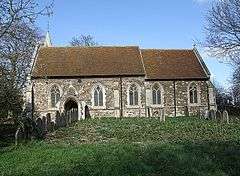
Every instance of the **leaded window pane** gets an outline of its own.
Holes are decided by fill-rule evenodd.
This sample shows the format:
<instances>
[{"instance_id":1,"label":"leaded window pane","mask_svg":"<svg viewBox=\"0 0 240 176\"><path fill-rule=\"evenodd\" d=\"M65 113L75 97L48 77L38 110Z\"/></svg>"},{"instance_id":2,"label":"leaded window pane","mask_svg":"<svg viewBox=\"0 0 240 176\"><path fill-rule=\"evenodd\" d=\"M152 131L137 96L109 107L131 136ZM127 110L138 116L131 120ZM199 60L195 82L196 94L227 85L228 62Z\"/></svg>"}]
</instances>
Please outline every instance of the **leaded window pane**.
<instances>
[{"instance_id":1,"label":"leaded window pane","mask_svg":"<svg viewBox=\"0 0 240 176\"><path fill-rule=\"evenodd\" d=\"M130 105L133 105L133 92L131 90L129 93L129 101Z\"/></svg>"},{"instance_id":2,"label":"leaded window pane","mask_svg":"<svg viewBox=\"0 0 240 176\"><path fill-rule=\"evenodd\" d=\"M198 103L197 93L197 89L195 87L194 94L194 103Z\"/></svg>"},{"instance_id":3,"label":"leaded window pane","mask_svg":"<svg viewBox=\"0 0 240 176\"><path fill-rule=\"evenodd\" d=\"M134 105L138 105L138 93L136 89L134 92Z\"/></svg>"},{"instance_id":4,"label":"leaded window pane","mask_svg":"<svg viewBox=\"0 0 240 176\"><path fill-rule=\"evenodd\" d=\"M103 93L101 89L99 91L99 106L103 106Z\"/></svg>"},{"instance_id":5,"label":"leaded window pane","mask_svg":"<svg viewBox=\"0 0 240 176\"><path fill-rule=\"evenodd\" d=\"M161 104L161 92L160 87L157 83L153 85L152 90L152 103L156 105L157 103L158 105Z\"/></svg>"},{"instance_id":6,"label":"leaded window pane","mask_svg":"<svg viewBox=\"0 0 240 176\"><path fill-rule=\"evenodd\" d=\"M193 103L194 102L193 97L193 93L191 89L190 92L190 103Z\"/></svg>"},{"instance_id":7,"label":"leaded window pane","mask_svg":"<svg viewBox=\"0 0 240 176\"><path fill-rule=\"evenodd\" d=\"M194 84L192 85L191 85L189 89L189 93L190 103L198 103L198 95L197 88L195 84Z\"/></svg>"},{"instance_id":8,"label":"leaded window pane","mask_svg":"<svg viewBox=\"0 0 240 176\"><path fill-rule=\"evenodd\" d=\"M157 104L161 104L161 91L159 89L157 92Z\"/></svg>"},{"instance_id":9,"label":"leaded window pane","mask_svg":"<svg viewBox=\"0 0 240 176\"><path fill-rule=\"evenodd\" d=\"M96 89L94 92L94 106L98 106L99 102L98 104L98 91Z\"/></svg>"},{"instance_id":10,"label":"leaded window pane","mask_svg":"<svg viewBox=\"0 0 240 176\"><path fill-rule=\"evenodd\" d=\"M138 91L136 85L131 85L129 89L129 104L132 105L138 105Z\"/></svg>"},{"instance_id":11,"label":"leaded window pane","mask_svg":"<svg viewBox=\"0 0 240 176\"><path fill-rule=\"evenodd\" d=\"M156 91L154 89L152 92L152 96L153 104L156 104L157 100L156 102Z\"/></svg>"},{"instance_id":12,"label":"leaded window pane","mask_svg":"<svg viewBox=\"0 0 240 176\"><path fill-rule=\"evenodd\" d=\"M94 106L103 106L103 92L101 87L99 86L97 86L94 90Z\"/></svg>"},{"instance_id":13,"label":"leaded window pane","mask_svg":"<svg viewBox=\"0 0 240 176\"><path fill-rule=\"evenodd\" d=\"M59 102L60 98L60 91L57 86L53 86L51 90L51 105L52 107L56 107L56 104Z\"/></svg>"}]
</instances>

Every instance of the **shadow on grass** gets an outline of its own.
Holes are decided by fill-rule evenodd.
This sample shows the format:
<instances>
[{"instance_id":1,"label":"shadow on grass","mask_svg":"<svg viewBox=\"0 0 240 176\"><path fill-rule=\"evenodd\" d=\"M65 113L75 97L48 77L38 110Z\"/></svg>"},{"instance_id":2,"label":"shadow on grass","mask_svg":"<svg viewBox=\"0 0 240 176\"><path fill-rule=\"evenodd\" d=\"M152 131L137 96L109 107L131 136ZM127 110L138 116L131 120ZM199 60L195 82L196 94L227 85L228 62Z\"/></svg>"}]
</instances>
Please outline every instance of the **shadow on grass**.
<instances>
[{"instance_id":1,"label":"shadow on grass","mask_svg":"<svg viewBox=\"0 0 240 176\"><path fill-rule=\"evenodd\" d=\"M148 145L142 148L133 148L129 146L125 146L119 149L113 149L109 156L109 151L99 152L95 155L94 162L90 159L86 158L82 163L75 163L73 170L80 174L99 175L149 175L159 175L163 176L166 175L177 176L182 175L186 176L199 175L214 175L218 176L225 175L232 175L236 176L240 174L240 146L236 143L203 143L199 144L187 143L182 144L172 144L158 145L156 144ZM107 149L111 151L111 148Z\"/></svg>"},{"instance_id":2,"label":"shadow on grass","mask_svg":"<svg viewBox=\"0 0 240 176\"><path fill-rule=\"evenodd\" d=\"M174 176L185 175L183 176L192 175L214 175L218 176L225 175L229 175L236 176L240 174L240 145L236 142L216 142L190 143L186 142L181 144L147 144L143 145L131 144L113 144L111 143L105 144L83 145L71 147L72 146L58 146L42 144L37 144L27 147L21 147L15 150L1 154L0 167L0 175L159 175L163 176L168 175Z\"/></svg>"}]
</instances>

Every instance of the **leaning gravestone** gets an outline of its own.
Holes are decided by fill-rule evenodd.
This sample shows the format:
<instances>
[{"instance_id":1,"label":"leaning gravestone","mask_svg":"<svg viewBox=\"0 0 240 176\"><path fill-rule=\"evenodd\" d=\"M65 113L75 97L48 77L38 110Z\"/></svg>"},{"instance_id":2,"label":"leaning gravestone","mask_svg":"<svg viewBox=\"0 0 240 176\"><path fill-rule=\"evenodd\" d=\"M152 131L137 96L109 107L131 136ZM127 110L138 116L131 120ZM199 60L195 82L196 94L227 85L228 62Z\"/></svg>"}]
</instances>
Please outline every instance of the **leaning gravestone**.
<instances>
[{"instance_id":1,"label":"leaning gravestone","mask_svg":"<svg viewBox=\"0 0 240 176\"><path fill-rule=\"evenodd\" d=\"M15 135L15 145L18 145L19 139L23 139L24 137L24 131L22 127L20 127L16 130Z\"/></svg>"},{"instance_id":2,"label":"leaning gravestone","mask_svg":"<svg viewBox=\"0 0 240 176\"><path fill-rule=\"evenodd\" d=\"M212 120L216 120L216 111L212 109L212 110L209 111L209 119Z\"/></svg>"},{"instance_id":3,"label":"leaning gravestone","mask_svg":"<svg viewBox=\"0 0 240 176\"><path fill-rule=\"evenodd\" d=\"M229 123L229 116L227 111L225 110L224 109L222 116L224 122Z\"/></svg>"},{"instance_id":4,"label":"leaning gravestone","mask_svg":"<svg viewBox=\"0 0 240 176\"><path fill-rule=\"evenodd\" d=\"M222 113L218 110L217 109L216 116L217 121L221 121L222 119Z\"/></svg>"}]
</instances>

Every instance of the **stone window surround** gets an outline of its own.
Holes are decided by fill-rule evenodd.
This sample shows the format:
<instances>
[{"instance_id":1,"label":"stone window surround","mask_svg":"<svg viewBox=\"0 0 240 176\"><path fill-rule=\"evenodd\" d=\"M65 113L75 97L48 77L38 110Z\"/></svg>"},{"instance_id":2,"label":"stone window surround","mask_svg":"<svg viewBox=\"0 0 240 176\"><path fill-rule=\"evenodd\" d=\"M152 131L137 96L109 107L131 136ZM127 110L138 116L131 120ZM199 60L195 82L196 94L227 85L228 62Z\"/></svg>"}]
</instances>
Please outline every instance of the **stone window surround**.
<instances>
[{"instance_id":1,"label":"stone window surround","mask_svg":"<svg viewBox=\"0 0 240 176\"><path fill-rule=\"evenodd\" d=\"M139 85L140 84L138 84L134 82L135 83L131 83L128 85L127 92L127 103L126 107L129 108L139 108L141 103L141 89ZM138 104L136 105L130 105L130 95L129 97L130 92L130 88L133 84L134 85L137 87L138 95Z\"/></svg>"},{"instance_id":2,"label":"stone window surround","mask_svg":"<svg viewBox=\"0 0 240 176\"><path fill-rule=\"evenodd\" d=\"M150 105L151 107L156 108L163 108L164 106L164 90L162 85L158 82L153 82L151 86L151 96L149 97L150 99L150 103L151 101ZM153 99L152 94L153 88L155 84L158 84L159 87L161 92L161 104L153 104Z\"/></svg>"},{"instance_id":3,"label":"stone window surround","mask_svg":"<svg viewBox=\"0 0 240 176\"><path fill-rule=\"evenodd\" d=\"M72 90L73 90L75 95L77 96L78 95L78 91L76 89L73 85L71 85L67 88L69 89L65 92L69 93L71 89Z\"/></svg>"},{"instance_id":4,"label":"stone window surround","mask_svg":"<svg viewBox=\"0 0 240 176\"><path fill-rule=\"evenodd\" d=\"M92 107L91 105L92 109L106 109L106 91L104 86L100 83L97 83L93 85L91 92L91 97ZM94 106L94 93L95 89L99 86L102 90L103 94L103 106Z\"/></svg>"},{"instance_id":5,"label":"stone window surround","mask_svg":"<svg viewBox=\"0 0 240 176\"><path fill-rule=\"evenodd\" d=\"M62 98L63 92L63 91L59 84L55 83L53 83L53 85L52 83L50 87L49 87L47 95L48 95L48 108L51 112L53 110L54 111L59 110L60 106L61 96ZM57 86L60 92L60 99L58 103L57 102L56 107L52 107L51 102L51 91L54 86Z\"/></svg>"},{"instance_id":6,"label":"stone window surround","mask_svg":"<svg viewBox=\"0 0 240 176\"><path fill-rule=\"evenodd\" d=\"M200 106L201 104L200 89L199 85L197 84L198 83L193 81L189 83L187 89L188 104L188 106ZM197 103L190 103L190 95L189 90L190 92L190 86L193 84L195 84L197 88Z\"/></svg>"}]
</instances>

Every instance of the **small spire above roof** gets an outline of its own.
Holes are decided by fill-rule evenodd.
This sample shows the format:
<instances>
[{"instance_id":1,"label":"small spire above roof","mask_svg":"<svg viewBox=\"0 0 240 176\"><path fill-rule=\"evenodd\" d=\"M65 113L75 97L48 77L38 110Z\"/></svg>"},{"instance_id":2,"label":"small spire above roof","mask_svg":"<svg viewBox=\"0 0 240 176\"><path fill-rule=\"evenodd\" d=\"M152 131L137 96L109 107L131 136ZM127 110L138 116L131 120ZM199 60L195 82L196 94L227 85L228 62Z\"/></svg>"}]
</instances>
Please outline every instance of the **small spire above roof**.
<instances>
[{"instance_id":1,"label":"small spire above roof","mask_svg":"<svg viewBox=\"0 0 240 176\"><path fill-rule=\"evenodd\" d=\"M43 46L46 47L51 47L52 46L51 39L49 31L46 33L45 39L43 43Z\"/></svg>"}]
</instances>

